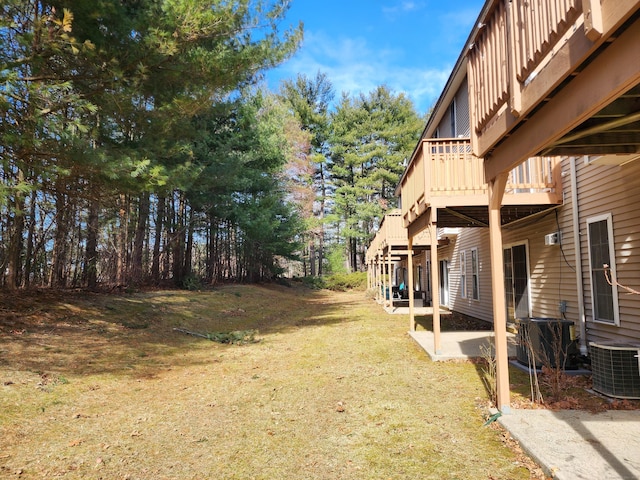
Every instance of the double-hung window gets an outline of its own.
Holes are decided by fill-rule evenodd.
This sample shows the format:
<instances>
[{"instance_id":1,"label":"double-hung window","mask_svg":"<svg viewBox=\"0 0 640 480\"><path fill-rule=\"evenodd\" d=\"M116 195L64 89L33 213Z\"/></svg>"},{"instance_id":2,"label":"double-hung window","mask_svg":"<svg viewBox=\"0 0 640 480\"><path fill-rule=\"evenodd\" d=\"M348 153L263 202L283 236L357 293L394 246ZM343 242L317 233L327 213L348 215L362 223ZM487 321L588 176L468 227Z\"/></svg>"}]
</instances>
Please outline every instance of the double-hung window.
<instances>
[{"instance_id":1,"label":"double-hung window","mask_svg":"<svg viewBox=\"0 0 640 480\"><path fill-rule=\"evenodd\" d=\"M615 259L612 220L611 214L606 214L587 219L591 286L592 313L594 321L619 325L619 316L617 286L610 280L616 278Z\"/></svg>"},{"instance_id":2,"label":"double-hung window","mask_svg":"<svg viewBox=\"0 0 640 480\"><path fill-rule=\"evenodd\" d=\"M467 292L466 269L466 251L461 251L460 254L460 295L463 299L467 297Z\"/></svg>"},{"instance_id":3,"label":"double-hung window","mask_svg":"<svg viewBox=\"0 0 640 480\"><path fill-rule=\"evenodd\" d=\"M475 300L479 300L479 263L478 252L477 248L473 248L471 251L472 276L472 298Z\"/></svg>"}]
</instances>

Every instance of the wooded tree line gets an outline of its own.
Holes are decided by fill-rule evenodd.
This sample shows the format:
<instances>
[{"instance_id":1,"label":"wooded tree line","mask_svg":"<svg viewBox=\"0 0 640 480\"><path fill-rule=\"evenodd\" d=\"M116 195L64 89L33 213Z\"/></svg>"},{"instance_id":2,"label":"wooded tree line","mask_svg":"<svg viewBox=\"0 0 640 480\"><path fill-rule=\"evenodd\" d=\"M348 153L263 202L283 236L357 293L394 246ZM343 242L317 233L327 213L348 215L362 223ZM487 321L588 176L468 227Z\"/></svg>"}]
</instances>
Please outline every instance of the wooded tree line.
<instances>
[{"instance_id":1,"label":"wooded tree line","mask_svg":"<svg viewBox=\"0 0 640 480\"><path fill-rule=\"evenodd\" d=\"M295 115L303 131L310 134L311 149L308 159L311 170L309 184L313 202L311 211L306 212L305 247L304 258L308 260L308 273L314 275L323 273L324 258L329 251L333 257L344 261L345 271L354 271L365 268L366 249L386 211L396 207L395 189L417 142L426 119L418 115L412 102L403 94L395 94L383 84L367 94L352 96L344 91L339 100L331 107L335 92L326 74L319 73L312 78L300 74L296 79L283 82L279 94L281 99Z\"/></svg>"},{"instance_id":2,"label":"wooded tree line","mask_svg":"<svg viewBox=\"0 0 640 480\"><path fill-rule=\"evenodd\" d=\"M185 287L199 282L264 280L282 273L281 259L302 259L304 274L321 274L326 244L344 249L355 269L378 219L391 202L392 191L423 125L409 100L383 87L354 99L345 94L332 112L333 88L324 74L284 82L277 95L256 87L263 72L287 59L298 47L303 28L279 29L290 1L156 0L64 0L58 1L0 0L0 284L7 288L40 286L89 287L174 282Z\"/></svg>"}]
</instances>

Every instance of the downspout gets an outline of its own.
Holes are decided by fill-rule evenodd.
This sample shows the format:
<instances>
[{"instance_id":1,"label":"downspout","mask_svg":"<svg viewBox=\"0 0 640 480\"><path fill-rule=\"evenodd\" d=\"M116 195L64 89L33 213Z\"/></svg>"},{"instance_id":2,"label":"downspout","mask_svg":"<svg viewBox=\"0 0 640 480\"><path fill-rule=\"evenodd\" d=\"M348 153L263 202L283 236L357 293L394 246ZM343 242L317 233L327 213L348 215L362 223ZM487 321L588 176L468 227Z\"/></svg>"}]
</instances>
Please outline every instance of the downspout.
<instances>
[{"instance_id":1,"label":"downspout","mask_svg":"<svg viewBox=\"0 0 640 480\"><path fill-rule=\"evenodd\" d=\"M582 255L581 250L579 213L576 168L576 158L571 155L570 160L571 194L572 208L572 219L574 235L574 248L576 260L575 261L576 266L575 268L578 303L579 330L580 332L580 353L585 356L588 354L586 325L582 271Z\"/></svg>"}]
</instances>

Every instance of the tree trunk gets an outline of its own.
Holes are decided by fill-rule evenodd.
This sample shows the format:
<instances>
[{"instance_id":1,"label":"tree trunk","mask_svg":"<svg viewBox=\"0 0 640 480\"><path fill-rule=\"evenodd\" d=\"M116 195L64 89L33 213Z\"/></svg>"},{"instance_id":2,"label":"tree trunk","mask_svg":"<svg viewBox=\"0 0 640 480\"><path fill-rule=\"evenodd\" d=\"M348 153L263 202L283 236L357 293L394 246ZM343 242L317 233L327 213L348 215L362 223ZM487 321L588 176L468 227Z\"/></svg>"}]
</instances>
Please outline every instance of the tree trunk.
<instances>
[{"instance_id":1,"label":"tree trunk","mask_svg":"<svg viewBox=\"0 0 640 480\"><path fill-rule=\"evenodd\" d=\"M152 263L151 274L152 279L157 285L160 281L160 253L162 241L162 236L165 213L165 208L166 198L163 196L159 196L157 202L157 212L155 224L155 232Z\"/></svg>"},{"instance_id":2,"label":"tree trunk","mask_svg":"<svg viewBox=\"0 0 640 480\"><path fill-rule=\"evenodd\" d=\"M22 265L22 257L24 225L24 210L25 202L22 194L17 188L13 200L11 221L9 231L9 245L7 251L8 262L7 269L7 280L6 287L12 290L17 289L20 284L20 276ZM18 169L17 174L17 180L18 184L24 183L24 175L22 171Z\"/></svg>"},{"instance_id":3,"label":"tree trunk","mask_svg":"<svg viewBox=\"0 0 640 480\"><path fill-rule=\"evenodd\" d=\"M30 203L30 209L28 231L26 248L24 274L22 284L25 288L29 288L31 283L31 271L33 263L34 249L34 241L36 221L37 191L33 190L31 194Z\"/></svg>"},{"instance_id":4,"label":"tree trunk","mask_svg":"<svg viewBox=\"0 0 640 480\"><path fill-rule=\"evenodd\" d=\"M143 262L144 254L144 242L147 230L150 208L150 200L148 192L143 192L140 197L139 201L137 222L134 240L132 260L131 271L131 279L133 284L140 284L144 278L144 267Z\"/></svg>"},{"instance_id":5,"label":"tree trunk","mask_svg":"<svg viewBox=\"0 0 640 480\"><path fill-rule=\"evenodd\" d=\"M323 165L321 164L320 168L321 170L321 196L319 218L320 222L319 223L320 233L319 237L318 260L318 274L320 277L323 273L324 245L325 236L324 225L324 214L326 202L327 189Z\"/></svg>"},{"instance_id":6,"label":"tree trunk","mask_svg":"<svg viewBox=\"0 0 640 480\"><path fill-rule=\"evenodd\" d=\"M85 255L84 280L85 283L89 289L95 289L97 285L97 271L98 265L97 248L99 224L99 202L95 199L90 200L87 224L87 239Z\"/></svg>"},{"instance_id":7,"label":"tree trunk","mask_svg":"<svg viewBox=\"0 0 640 480\"><path fill-rule=\"evenodd\" d=\"M193 241L194 237L193 224L193 209L189 209L188 219L186 227L186 244L185 248L184 269L184 273L185 279L192 275L192 271Z\"/></svg>"},{"instance_id":8,"label":"tree trunk","mask_svg":"<svg viewBox=\"0 0 640 480\"><path fill-rule=\"evenodd\" d=\"M67 210L67 199L62 182L58 182L55 194L55 221L56 229L54 237L54 242L52 254L52 265L50 273L49 282L50 287L59 287L64 288L66 285L66 280L64 276L67 253L67 237L69 228Z\"/></svg>"},{"instance_id":9,"label":"tree trunk","mask_svg":"<svg viewBox=\"0 0 640 480\"><path fill-rule=\"evenodd\" d=\"M208 238L206 262L206 279L209 284L214 284L216 279L215 273L214 260L218 256L216 255L217 247L217 230L215 222L211 215L208 215L208 219L209 223L208 228Z\"/></svg>"},{"instance_id":10,"label":"tree trunk","mask_svg":"<svg viewBox=\"0 0 640 480\"><path fill-rule=\"evenodd\" d=\"M310 275L312 276L316 276L316 263L315 256L316 258L315 243L315 235L311 234L310 236L309 247L309 255Z\"/></svg>"},{"instance_id":11,"label":"tree trunk","mask_svg":"<svg viewBox=\"0 0 640 480\"><path fill-rule=\"evenodd\" d=\"M177 208L176 205L176 196L174 195L171 203L172 209L172 214L173 222L171 234L171 242L170 247L172 255L172 271L173 279L176 285L181 285L184 280L184 233L185 229L184 210L184 198L182 194L179 194Z\"/></svg>"},{"instance_id":12,"label":"tree trunk","mask_svg":"<svg viewBox=\"0 0 640 480\"><path fill-rule=\"evenodd\" d=\"M357 242L355 238L351 238L349 242L350 246L350 253L349 251L350 257L350 272L352 272L356 271L357 265Z\"/></svg>"},{"instance_id":13,"label":"tree trunk","mask_svg":"<svg viewBox=\"0 0 640 480\"><path fill-rule=\"evenodd\" d=\"M127 278L127 253L128 231L129 207L129 198L124 194L120 194L119 200L120 206L118 216L119 219L118 224L119 228L117 238L117 256L116 285L125 285Z\"/></svg>"}]
</instances>

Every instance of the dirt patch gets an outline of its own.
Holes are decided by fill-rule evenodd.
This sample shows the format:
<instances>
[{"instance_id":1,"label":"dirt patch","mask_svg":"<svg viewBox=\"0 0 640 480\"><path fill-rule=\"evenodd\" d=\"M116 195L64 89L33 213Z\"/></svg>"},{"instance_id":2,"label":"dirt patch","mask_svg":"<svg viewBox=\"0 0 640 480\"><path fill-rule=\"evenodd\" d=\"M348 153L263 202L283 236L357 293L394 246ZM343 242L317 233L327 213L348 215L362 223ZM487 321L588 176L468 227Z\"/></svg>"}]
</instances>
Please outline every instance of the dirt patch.
<instances>
[{"instance_id":1,"label":"dirt patch","mask_svg":"<svg viewBox=\"0 0 640 480\"><path fill-rule=\"evenodd\" d=\"M492 323L458 312L445 311L440 311L440 319L441 331L491 331L493 327ZM416 316L417 329L422 328L426 330L433 330L433 319L432 315L427 315L423 316Z\"/></svg>"}]
</instances>

